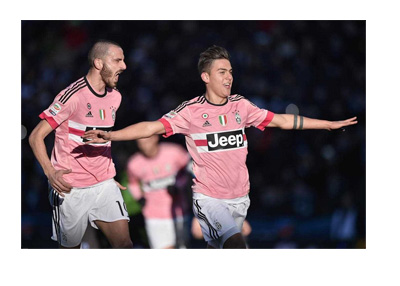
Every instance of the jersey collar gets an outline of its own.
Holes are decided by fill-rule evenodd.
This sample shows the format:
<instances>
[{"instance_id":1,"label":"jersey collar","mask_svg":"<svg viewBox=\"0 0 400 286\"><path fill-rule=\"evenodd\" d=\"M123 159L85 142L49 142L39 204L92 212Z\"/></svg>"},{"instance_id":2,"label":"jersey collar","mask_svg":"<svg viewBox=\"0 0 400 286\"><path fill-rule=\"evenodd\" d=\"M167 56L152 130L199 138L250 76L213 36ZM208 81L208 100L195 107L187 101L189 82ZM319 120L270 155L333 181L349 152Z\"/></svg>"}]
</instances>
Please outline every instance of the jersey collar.
<instances>
[{"instance_id":1,"label":"jersey collar","mask_svg":"<svg viewBox=\"0 0 400 286\"><path fill-rule=\"evenodd\" d=\"M96 92L94 90L89 83L85 75L84 79L89 89L95 96L100 97L101 97L101 98L106 96L107 92L107 87L105 87L105 91L104 94L99 94Z\"/></svg>"}]
</instances>

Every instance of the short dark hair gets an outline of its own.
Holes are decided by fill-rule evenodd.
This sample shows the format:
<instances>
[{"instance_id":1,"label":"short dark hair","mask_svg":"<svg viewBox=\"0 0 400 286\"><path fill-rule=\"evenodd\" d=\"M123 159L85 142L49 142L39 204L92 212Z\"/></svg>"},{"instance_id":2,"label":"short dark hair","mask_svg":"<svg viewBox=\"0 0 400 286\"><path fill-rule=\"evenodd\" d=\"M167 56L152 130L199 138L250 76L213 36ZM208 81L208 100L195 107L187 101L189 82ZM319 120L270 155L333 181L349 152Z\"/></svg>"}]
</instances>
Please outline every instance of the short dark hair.
<instances>
[{"instance_id":1,"label":"short dark hair","mask_svg":"<svg viewBox=\"0 0 400 286\"><path fill-rule=\"evenodd\" d=\"M224 48L219 46L213 45L200 54L199 60L198 63L198 70L200 75L204 72L208 72L209 74L211 66L214 60L221 59L225 59L229 60L229 55L228 51Z\"/></svg>"},{"instance_id":2,"label":"short dark hair","mask_svg":"<svg viewBox=\"0 0 400 286\"><path fill-rule=\"evenodd\" d=\"M101 40L96 41L92 48L91 49L88 54L88 59L90 67L93 67L93 63L96 58L103 58L107 53L110 46L116 46L121 48L121 46L117 43L109 40L105 40L101 39Z\"/></svg>"}]
</instances>

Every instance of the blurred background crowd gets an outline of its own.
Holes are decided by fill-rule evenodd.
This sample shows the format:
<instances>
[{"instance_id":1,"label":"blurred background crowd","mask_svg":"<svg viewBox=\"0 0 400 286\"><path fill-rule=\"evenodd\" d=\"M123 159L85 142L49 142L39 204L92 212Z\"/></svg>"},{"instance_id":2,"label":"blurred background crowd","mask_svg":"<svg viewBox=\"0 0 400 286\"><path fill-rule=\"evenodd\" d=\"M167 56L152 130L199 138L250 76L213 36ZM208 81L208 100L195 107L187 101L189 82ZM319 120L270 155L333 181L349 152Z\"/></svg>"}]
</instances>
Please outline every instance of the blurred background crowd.
<instances>
[{"instance_id":1,"label":"blurred background crowd","mask_svg":"<svg viewBox=\"0 0 400 286\"><path fill-rule=\"evenodd\" d=\"M28 136L39 121L38 115L52 103L55 95L88 71L87 53L96 39L108 39L119 43L124 51L127 69L120 77L118 87L123 97L116 121L115 130L145 120L156 120L184 101L203 94L205 88L196 69L199 53L214 44L223 46L230 52L234 78L232 94L241 94L260 107L279 113L297 113L308 117L340 121L357 115L359 123L342 131L331 132L318 130L288 131L269 128L262 132L254 128L246 129L249 153L247 160L251 186L250 196L251 204L247 217L252 229L247 241L250 248L366 248L366 144L365 140L366 84L366 21L176 21L21 21L22 42L21 51L22 66L21 83L22 100L21 137L22 166L21 177L21 248L56 248L57 244L51 240L51 210L47 197L47 179L29 147ZM138 150L134 142L114 142L112 152L117 171L117 180L126 184L126 166L128 158ZM139 205L134 202L132 227L137 226L138 232L132 239L136 247L147 247L139 229L143 227ZM163 140L185 145L183 135L176 135ZM204 241L192 238L190 248L205 248ZM49 154L52 147L52 135L46 138Z\"/></svg>"}]
</instances>

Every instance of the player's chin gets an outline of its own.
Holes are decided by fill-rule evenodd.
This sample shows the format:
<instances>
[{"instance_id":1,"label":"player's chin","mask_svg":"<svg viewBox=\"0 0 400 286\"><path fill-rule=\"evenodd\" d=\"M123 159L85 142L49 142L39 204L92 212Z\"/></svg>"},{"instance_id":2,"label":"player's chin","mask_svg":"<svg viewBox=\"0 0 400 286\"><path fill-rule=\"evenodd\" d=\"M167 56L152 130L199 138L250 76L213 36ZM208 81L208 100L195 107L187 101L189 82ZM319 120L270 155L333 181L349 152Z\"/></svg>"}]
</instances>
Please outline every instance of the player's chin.
<instances>
[{"instance_id":1,"label":"player's chin","mask_svg":"<svg viewBox=\"0 0 400 286\"><path fill-rule=\"evenodd\" d=\"M223 94L224 97L227 97L231 95L231 89L225 89L222 94Z\"/></svg>"},{"instance_id":2,"label":"player's chin","mask_svg":"<svg viewBox=\"0 0 400 286\"><path fill-rule=\"evenodd\" d=\"M107 86L110 88L112 88L112 89L116 87L118 82L113 82L109 81L111 82L107 82Z\"/></svg>"}]
</instances>

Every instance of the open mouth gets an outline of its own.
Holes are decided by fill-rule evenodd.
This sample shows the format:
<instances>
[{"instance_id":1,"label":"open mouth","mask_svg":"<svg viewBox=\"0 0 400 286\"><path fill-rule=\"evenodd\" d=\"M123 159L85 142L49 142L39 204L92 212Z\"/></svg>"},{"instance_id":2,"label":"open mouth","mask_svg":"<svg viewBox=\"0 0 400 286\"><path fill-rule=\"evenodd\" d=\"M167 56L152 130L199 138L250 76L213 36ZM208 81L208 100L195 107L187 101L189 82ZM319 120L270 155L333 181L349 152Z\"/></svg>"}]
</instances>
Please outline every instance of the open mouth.
<instances>
[{"instance_id":1,"label":"open mouth","mask_svg":"<svg viewBox=\"0 0 400 286\"><path fill-rule=\"evenodd\" d=\"M119 79L119 75L124 71L117 71L119 72L115 73L115 79L118 80Z\"/></svg>"}]
</instances>

